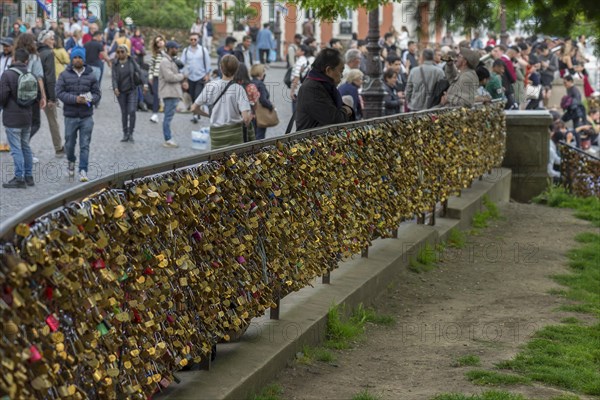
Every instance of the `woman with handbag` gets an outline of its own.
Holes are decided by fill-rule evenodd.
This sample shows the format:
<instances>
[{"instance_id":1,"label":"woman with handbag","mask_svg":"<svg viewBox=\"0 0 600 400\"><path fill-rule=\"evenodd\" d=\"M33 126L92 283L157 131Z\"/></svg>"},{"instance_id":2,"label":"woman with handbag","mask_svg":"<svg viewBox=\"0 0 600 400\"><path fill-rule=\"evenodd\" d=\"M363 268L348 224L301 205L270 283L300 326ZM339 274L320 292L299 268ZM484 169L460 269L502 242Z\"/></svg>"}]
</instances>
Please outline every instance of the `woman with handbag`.
<instances>
[{"instance_id":1,"label":"woman with handbag","mask_svg":"<svg viewBox=\"0 0 600 400\"><path fill-rule=\"evenodd\" d=\"M223 75L222 79L211 81L206 84L205 88L192 105L191 109L193 113L210 117L210 128L211 146L213 150L244 143L243 126L251 124L252 116L251 109L247 94L243 87L235 82L234 77L240 64L237 58L232 55L226 55L221 59L220 66ZM202 111L202 105L210 105L210 114Z\"/></svg>"},{"instance_id":2,"label":"woman with handbag","mask_svg":"<svg viewBox=\"0 0 600 400\"><path fill-rule=\"evenodd\" d=\"M270 100L270 95L264 83L265 75L265 66L261 64L254 64L251 69L250 74L252 78L252 82L256 87L260 94L255 111L256 116L253 120L255 127L256 140L263 140L266 136L267 126L275 126L279 123L276 111ZM260 118L261 126L257 126Z\"/></svg>"},{"instance_id":3,"label":"woman with handbag","mask_svg":"<svg viewBox=\"0 0 600 400\"><path fill-rule=\"evenodd\" d=\"M117 98L120 107L122 119L123 137L120 142L134 142L133 135L136 119L136 112L138 104L138 86L143 85L141 69L131 56L128 55L128 48L124 45L118 45L116 52L117 59L112 68L112 82L114 93ZM144 85L144 90L148 87Z\"/></svg>"}]
</instances>

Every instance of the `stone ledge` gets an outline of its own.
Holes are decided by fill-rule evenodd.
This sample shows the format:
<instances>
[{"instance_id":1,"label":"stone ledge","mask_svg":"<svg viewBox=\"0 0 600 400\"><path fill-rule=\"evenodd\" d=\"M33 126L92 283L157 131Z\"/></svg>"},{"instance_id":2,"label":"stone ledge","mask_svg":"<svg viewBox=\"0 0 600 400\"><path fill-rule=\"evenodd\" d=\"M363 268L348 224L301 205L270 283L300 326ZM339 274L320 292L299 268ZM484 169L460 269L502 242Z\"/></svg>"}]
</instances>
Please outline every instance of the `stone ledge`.
<instances>
[{"instance_id":1,"label":"stone ledge","mask_svg":"<svg viewBox=\"0 0 600 400\"><path fill-rule=\"evenodd\" d=\"M463 190L461 197L449 199L449 214L457 218L436 218L436 226L417 225L413 222L402 224L398 231L398 239L383 239L374 241L369 250L369 258L362 258L358 255L346 261L331 273L331 284L325 285L315 280L312 287L307 287L281 300L280 320L271 320L266 316L254 319L243 337L236 343L219 344L217 358L210 371L190 371L176 373L181 380L180 384L173 384L153 399L244 399L257 392L294 358L304 345L317 345L325 340L328 309L335 304L343 304L352 309L361 303L370 304L373 298L388 287L397 270L406 267L410 258L416 256L419 249L427 243L434 244L445 239L452 228L466 228L470 225L473 214L481 209L483 196L487 194L493 202L505 202L509 200L511 170L497 169L480 181L475 181L471 188Z\"/></svg>"}]
</instances>

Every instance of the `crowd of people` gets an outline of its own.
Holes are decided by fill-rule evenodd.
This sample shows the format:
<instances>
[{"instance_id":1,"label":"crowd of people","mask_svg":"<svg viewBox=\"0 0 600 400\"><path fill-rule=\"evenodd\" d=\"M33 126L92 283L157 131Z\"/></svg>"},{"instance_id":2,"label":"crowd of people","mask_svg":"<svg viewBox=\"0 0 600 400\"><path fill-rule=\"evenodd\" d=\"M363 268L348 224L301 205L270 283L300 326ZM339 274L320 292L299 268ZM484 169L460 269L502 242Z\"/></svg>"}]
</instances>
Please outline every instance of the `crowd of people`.
<instances>
[{"instance_id":1,"label":"crowd of people","mask_svg":"<svg viewBox=\"0 0 600 400\"><path fill-rule=\"evenodd\" d=\"M449 31L440 42L420 47L411 39L405 26L398 32L392 27L380 40L380 57L383 62L384 114L389 115L446 106L472 107L476 102L503 101L507 110L550 110L555 121L551 127L550 151L553 156L549 166L549 176L556 177L560 157L555 144L562 140L584 150L597 145L600 132L600 113L597 108L586 107L592 97L599 95L592 86L586 68L586 39L583 35L576 39L547 37L516 37L506 43L497 41L496 34L488 33L486 43L475 30L471 39L456 43ZM291 96L298 129L302 129L363 118L364 104L361 94L362 79L368 72L366 67L367 49L365 40L352 40L343 55L325 57L329 60L326 69L320 62L321 51L314 45L314 38L296 35L294 43L289 46L287 60L291 73ZM321 113L326 107L318 101L299 107L303 102L296 99L304 93L299 84L307 78L305 93L326 98L325 93L319 93L311 80L318 80L325 89L332 84L337 85L337 93L330 96L338 112ZM560 81L566 90L559 104L551 103L553 86ZM328 48L341 50L339 40L331 39ZM343 71L339 77L332 71ZM315 70L322 74L315 79ZM344 105L349 108L346 116Z\"/></svg>"},{"instance_id":2,"label":"crowd of people","mask_svg":"<svg viewBox=\"0 0 600 400\"><path fill-rule=\"evenodd\" d=\"M2 89L0 103L11 153L15 164L15 178L2 185L6 188L23 188L34 185L31 172L35 158L28 143L40 128L40 111L44 109L57 157L67 157L69 176L75 177L76 144L79 139L79 181L86 181L94 109L99 106L102 96L100 88L106 66L111 69L112 89L121 110L123 136L121 142L134 142L137 109L152 108L151 122L159 124L161 110L164 147L179 147L171 130L172 120L185 93L189 94L193 124L203 115L209 119L212 150L265 137L267 128L277 121L275 108L264 80L275 50L275 41L270 25L246 27L241 41L230 35L216 49L218 60L213 67L211 60L213 29L210 20L198 18L190 29L186 47L159 34L148 44L139 30L116 17L102 30L96 18L81 20L37 22L33 28L16 23L10 36L1 39L0 74ZM559 40L555 38L516 38L510 43L498 43L494 34L489 33L485 44L477 31L470 40L456 43L450 32L440 42L419 47L404 26L399 32L392 27L380 40L380 55L382 60L385 115L443 107L472 107L475 103L501 99L507 109L531 109L552 108L550 101L555 79L562 76L566 92L559 106L563 111L552 129L553 138L561 138L581 147L597 144L600 125L598 110L585 110L584 99L594 94L585 69L584 38ZM294 121L298 130L363 119L365 114L362 86L367 72L367 49L365 40L343 41L334 37L323 47L314 38L314 22L308 19L285 50L288 69L284 82L288 86L293 116L287 130ZM64 103L65 132L63 141L57 120L57 101ZM28 101L21 99L35 89L36 95ZM581 82L584 93L579 92L577 81Z\"/></svg>"}]
</instances>

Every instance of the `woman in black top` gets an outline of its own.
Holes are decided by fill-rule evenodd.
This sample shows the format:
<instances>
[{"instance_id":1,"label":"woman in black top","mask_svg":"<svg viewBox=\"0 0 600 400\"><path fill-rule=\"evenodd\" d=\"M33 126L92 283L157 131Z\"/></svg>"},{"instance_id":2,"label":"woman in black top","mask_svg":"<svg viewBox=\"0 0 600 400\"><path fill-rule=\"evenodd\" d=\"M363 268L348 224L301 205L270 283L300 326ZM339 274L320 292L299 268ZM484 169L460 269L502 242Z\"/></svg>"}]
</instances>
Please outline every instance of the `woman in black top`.
<instances>
[{"instance_id":1,"label":"woman in black top","mask_svg":"<svg viewBox=\"0 0 600 400\"><path fill-rule=\"evenodd\" d=\"M395 88L398 78L397 73L391 69L387 69L384 74L384 89L386 93L384 98L385 106L385 115L392 115L400 113L401 102Z\"/></svg>"},{"instance_id":2,"label":"woman in black top","mask_svg":"<svg viewBox=\"0 0 600 400\"><path fill-rule=\"evenodd\" d=\"M138 96L137 87L142 84L142 74L138 65L128 54L128 48L124 45L119 45L116 51L117 59L113 65L112 74L112 81L114 92L117 97L121 111L122 117L123 137L120 142L134 142L133 133L135 127L137 104L138 106ZM146 89L146 84L143 88Z\"/></svg>"}]
</instances>

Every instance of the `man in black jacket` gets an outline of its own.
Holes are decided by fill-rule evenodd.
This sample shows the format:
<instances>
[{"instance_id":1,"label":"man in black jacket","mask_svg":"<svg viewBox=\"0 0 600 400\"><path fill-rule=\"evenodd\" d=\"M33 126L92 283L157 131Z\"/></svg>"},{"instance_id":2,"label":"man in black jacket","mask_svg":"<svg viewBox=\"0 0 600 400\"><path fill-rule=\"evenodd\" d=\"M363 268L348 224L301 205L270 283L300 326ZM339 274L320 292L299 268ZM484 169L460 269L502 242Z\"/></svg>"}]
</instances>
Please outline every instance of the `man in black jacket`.
<instances>
[{"instance_id":1,"label":"man in black jacket","mask_svg":"<svg viewBox=\"0 0 600 400\"><path fill-rule=\"evenodd\" d=\"M75 161L75 147L79 132L80 157L79 164L79 177L81 182L87 182L89 148L94 122L93 117L94 105L100 101L101 93L98 82L91 67L85 65L85 48L76 47L70 52L71 63L59 76L56 86L57 97L64 103L65 131L65 148L67 156L69 177L74 177Z\"/></svg>"},{"instance_id":2,"label":"man in black jacket","mask_svg":"<svg viewBox=\"0 0 600 400\"><path fill-rule=\"evenodd\" d=\"M55 33L52 31L42 31L39 36L38 41L38 51L44 72L44 76L43 81L47 99L47 104L44 109L48 122L55 151L56 157L63 157L65 153L57 118L56 89L55 58L53 50L55 42Z\"/></svg>"},{"instance_id":3,"label":"man in black jacket","mask_svg":"<svg viewBox=\"0 0 600 400\"><path fill-rule=\"evenodd\" d=\"M18 70L24 75L27 71L27 64L29 60L29 52L21 47L14 52L14 60L11 68L4 72L0 80L0 107L3 108L3 121L10 146L10 150L14 161L15 177L8 182L2 184L3 188L26 188L27 185L33 186L34 182L32 173L33 161L32 153L29 145L31 129L31 121L33 104L28 106L22 106L17 103L19 73L11 69L14 68Z\"/></svg>"}]
</instances>

